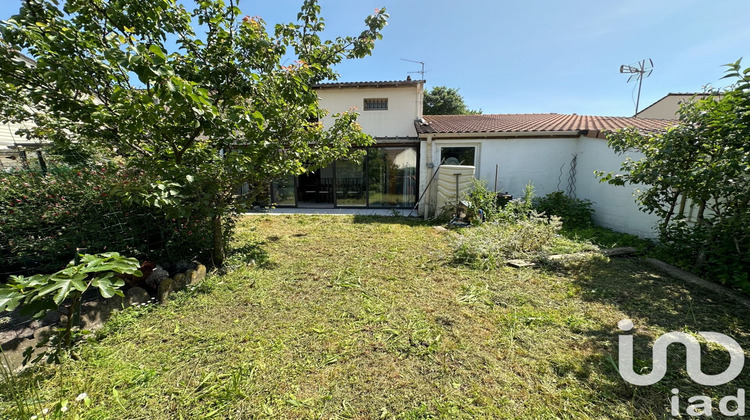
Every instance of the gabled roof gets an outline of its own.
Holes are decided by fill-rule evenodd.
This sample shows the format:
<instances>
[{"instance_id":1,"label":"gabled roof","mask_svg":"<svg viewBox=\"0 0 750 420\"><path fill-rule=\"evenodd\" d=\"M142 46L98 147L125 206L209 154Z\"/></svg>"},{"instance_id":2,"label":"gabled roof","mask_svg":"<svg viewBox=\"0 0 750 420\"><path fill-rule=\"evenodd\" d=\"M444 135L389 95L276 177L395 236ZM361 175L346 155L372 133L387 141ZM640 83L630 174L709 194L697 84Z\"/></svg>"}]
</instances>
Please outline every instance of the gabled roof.
<instances>
[{"instance_id":1,"label":"gabled roof","mask_svg":"<svg viewBox=\"0 0 750 420\"><path fill-rule=\"evenodd\" d=\"M622 117L587 116L574 114L570 115L550 113L548 114L501 114L479 115L426 115L415 123L418 134L428 134L432 133L447 134L490 133L507 133L511 135L515 133L556 133L585 134L590 131L597 132L612 131L628 127L632 127L642 131L660 131L675 123L674 121L664 120Z\"/></svg>"},{"instance_id":2,"label":"gabled roof","mask_svg":"<svg viewBox=\"0 0 750 420\"><path fill-rule=\"evenodd\" d=\"M369 88L392 87L399 87L416 86L425 82L422 80L414 80L408 79L401 81L378 81L356 82L342 82L320 83L313 86L314 89L352 88Z\"/></svg>"}]
</instances>

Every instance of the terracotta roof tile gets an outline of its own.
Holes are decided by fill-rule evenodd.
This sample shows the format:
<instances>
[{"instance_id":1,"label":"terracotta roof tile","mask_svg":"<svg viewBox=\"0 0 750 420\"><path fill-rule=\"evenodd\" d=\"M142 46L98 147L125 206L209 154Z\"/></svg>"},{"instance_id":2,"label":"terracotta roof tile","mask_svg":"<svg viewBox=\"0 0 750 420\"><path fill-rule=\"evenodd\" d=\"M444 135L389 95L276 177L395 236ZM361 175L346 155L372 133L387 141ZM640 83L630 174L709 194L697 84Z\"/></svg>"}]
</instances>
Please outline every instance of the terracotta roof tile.
<instances>
[{"instance_id":1,"label":"terracotta roof tile","mask_svg":"<svg viewBox=\"0 0 750 420\"><path fill-rule=\"evenodd\" d=\"M377 81L355 82L332 82L315 84L312 88L319 89L342 88L348 87L353 88L385 87L391 87L414 86L425 82L422 80L416 80L406 79L408 80L392 81Z\"/></svg>"},{"instance_id":2,"label":"terracotta roof tile","mask_svg":"<svg viewBox=\"0 0 750 420\"><path fill-rule=\"evenodd\" d=\"M578 132L586 130L593 131L611 131L627 127L631 127L644 131L660 131L675 123L675 121L626 117L614 117L556 114L492 114L488 115L427 115L422 118L427 124L416 122L415 126L419 134L435 133L513 133Z\"/></svg>"}]
</instances>

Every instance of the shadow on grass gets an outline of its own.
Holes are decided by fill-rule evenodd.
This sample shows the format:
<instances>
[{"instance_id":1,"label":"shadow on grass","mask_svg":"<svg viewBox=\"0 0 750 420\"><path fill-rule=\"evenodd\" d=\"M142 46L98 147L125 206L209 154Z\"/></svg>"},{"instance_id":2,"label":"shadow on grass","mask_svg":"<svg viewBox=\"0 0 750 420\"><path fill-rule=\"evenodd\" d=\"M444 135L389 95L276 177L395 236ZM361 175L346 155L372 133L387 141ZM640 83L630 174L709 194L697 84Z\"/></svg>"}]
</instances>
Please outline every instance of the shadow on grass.
<instances>
[{"instance_id":1,"label":"shadow on grass","mask_svg":"<svg viewBox=\"0 0 750 420\"><path fill-rule=\"evenodd\" d=\"M733 337L745 351L745 372L750 364L748 353L750 349L750 311L730 298L684 283L667 275L658 274L640 258L613 259L594 261L571 277L580 288L579 297L584 300L614 306L635 322L635 328L630 332L620 331L615 324L608 328L581 331L590 338L601 355L591 361L611 381L597 392L632 400L635 408L642 411L635 416L662 413L667 417L672 389L679 389L680 412L685 415L688 397L703 395L713 398L713 416L723 418L718 411L718 402L723 396L737 395L739 389L750 389L750 375L744 374L724 385L709 387L693 382L686 372L686 351L683 345L669 345L668 367L666 376L654 385L643 387L631 385L620 377L617 364L618 356L618 339L620 334L632 334L634 338L634 372L645 373L652 369L652 342L663 333L674 331L696 334L702 331L717 332ZM701 342L701 370L707 374L720 374L729 366L729 353L718 345L709 345Z\"/></svg>"},{"instance_id":2,"label":"shadow on grass","mask_svg":"<svg viewBox=\"0 0 750 420\"><path fill-rule=\"evenodd\" d=\"M353 223L358 224L370 224L374 223L391 224L398 224L410 226L429 226L435 224L433 221L426 221L422 218L418 217L394 216L364 215L355 215L353 218Z\"/></svg>"},{"instance_id":3,"label":"shadow on grass","mask_svg":"<svg viewBox=\"0 0 750 420\"><path fill-rule=\"evenodd\" d=\"M560 233L562 236L575 241L586 240L602 248L627 247L634 247L641 253L647 253L652 251L654 247L654 242L648 239L644 239L637 236L613 231L613 230L598 226L593 226L584 228L563 228Z\"/></svg>"},{"instance_id":4,"label":"shadow on grass","mask_svg":"<svg viewBox=\"0 0 750 420\"><path fill-rule=\"evenodd\" d=\"M261 268L270 269L274 268L277 265L271 261L268 253L264 248L265 242L246 242L239 246L232 247L228 252L227 263L224 265L254 265ZM275 241L279 240L278 237L272 237L268 240Z\"/></svg>"}]
</instances>

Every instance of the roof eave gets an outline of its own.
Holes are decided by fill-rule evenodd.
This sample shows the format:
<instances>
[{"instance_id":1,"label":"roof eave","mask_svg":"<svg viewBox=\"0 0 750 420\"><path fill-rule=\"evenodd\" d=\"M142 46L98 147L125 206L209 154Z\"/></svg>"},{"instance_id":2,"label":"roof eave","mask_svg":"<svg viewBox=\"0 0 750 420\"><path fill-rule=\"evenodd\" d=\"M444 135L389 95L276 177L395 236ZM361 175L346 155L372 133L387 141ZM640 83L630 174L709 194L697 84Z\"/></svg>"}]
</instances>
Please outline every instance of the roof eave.
<instances>
[{"instance_id":1,"label":"roof eave","mask_svg":"<svg viewBox=\"0 0 750 420\"><path fill-rule=\"evenodd\" d=\"M571 131L525 131L483 132L436 132L430 133L426 132L417 134L423 139L431 135L433 139L448 138L507 138L530 137L578 137L584 135L584 130L575 130Z\"/></svg>"}]
</instances>

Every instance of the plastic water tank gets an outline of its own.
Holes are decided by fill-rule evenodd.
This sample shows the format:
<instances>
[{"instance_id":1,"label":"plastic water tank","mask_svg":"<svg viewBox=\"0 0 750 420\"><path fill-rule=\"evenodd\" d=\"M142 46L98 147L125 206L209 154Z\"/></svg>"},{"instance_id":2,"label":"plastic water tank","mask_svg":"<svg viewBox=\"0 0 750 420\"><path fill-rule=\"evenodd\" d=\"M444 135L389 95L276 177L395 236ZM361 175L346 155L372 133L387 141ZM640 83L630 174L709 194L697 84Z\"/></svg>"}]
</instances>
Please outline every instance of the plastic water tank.
<instances>
[{"instance_id":1,"label":"plastic water tank","mask_svg":"<svg viewBox=\"0 0 750 420\"><path fill-rule=\"evenodd\" d=\"M456 199L462 200L471 189L472 179L474 178L475 166L453 165L441 165L438 170L437 181L437 194L436 209L438 214L445 210L453 211L457 204Z\"/></svg>"}]
</instances>

